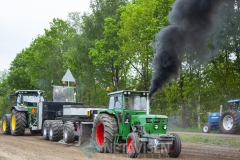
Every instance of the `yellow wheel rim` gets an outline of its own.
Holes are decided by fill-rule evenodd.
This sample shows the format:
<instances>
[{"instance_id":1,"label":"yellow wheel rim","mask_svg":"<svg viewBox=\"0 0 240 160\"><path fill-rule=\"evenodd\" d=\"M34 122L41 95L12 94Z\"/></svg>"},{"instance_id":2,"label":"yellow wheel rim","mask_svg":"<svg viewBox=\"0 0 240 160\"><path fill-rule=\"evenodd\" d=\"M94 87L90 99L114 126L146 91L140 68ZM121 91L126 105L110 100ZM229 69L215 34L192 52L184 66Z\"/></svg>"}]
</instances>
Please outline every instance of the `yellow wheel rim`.
<instances>
[{"instance_id":1,"label":"yellow wheel rim","mask_svg":"<svg viewBox=\"0 0 240 160\"><path fill-rule=\"evenodd\" d=\"M16 116L14 115L12 115L11 120L11 129L14 131L16 127Z\"/></svg>"},{"instance_id":2,"label":"yellow wheel rim","mask_svg":"<svg viewBox=\"0 0 240 160\"><path fill-rule=\"evenodd\" d=\"M3 131L6 131L7 127L7 124L6 120L3 120L2 125Z\"/></svg>"}]
</instances>

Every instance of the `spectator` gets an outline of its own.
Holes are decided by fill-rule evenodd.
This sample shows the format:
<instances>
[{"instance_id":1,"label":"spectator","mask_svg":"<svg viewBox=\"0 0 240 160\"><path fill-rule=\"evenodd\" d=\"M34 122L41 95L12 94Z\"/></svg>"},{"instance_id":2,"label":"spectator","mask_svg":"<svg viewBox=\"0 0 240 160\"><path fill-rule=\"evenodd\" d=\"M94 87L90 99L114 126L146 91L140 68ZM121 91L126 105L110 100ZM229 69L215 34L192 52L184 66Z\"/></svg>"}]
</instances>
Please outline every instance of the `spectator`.
<instances>
[{"instance_id":1,"label":"spectator","mask_svg":"<svg viewBox=\"0 0 240 160\"><path fill-rule=\"evenodd\" d=\"M57 90L56 88L55 93L53 97L53 101L56 102L68 101L68 99L66 99L62 92L59 92L58 88Z\"/></svg>"}]
</instances>

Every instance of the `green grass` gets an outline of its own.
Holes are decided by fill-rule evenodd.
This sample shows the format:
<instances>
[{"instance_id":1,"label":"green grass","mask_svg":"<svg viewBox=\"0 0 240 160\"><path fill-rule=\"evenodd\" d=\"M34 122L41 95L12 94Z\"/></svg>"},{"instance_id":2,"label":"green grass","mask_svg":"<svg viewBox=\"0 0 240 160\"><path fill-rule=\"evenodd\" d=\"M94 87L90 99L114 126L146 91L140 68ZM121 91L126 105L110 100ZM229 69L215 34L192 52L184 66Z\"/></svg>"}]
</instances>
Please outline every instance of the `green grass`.
<instances>
[{"instance_id":1,"label":"green grass","mask_svg":"<svg viewBox=\"0 0 240 160\"><path fill-rule=\"evenodd\" d=\"M202 129L193 128L189 128L181 129L183 128L171 127L171 126L168 128L168 132L202 132Z\"/></svg>"},{"instance_id":2,"label":"green grass","mask_svg":"<svg viewBox=\"0 0 240 160\"><path fill-rule=\"evenodd\" d=\"M240 135L239 138L229 137L221 137L207 136L193 135L189 135L179 134L180 137L182 141L193 142L200 142L209 144L224 145L232 146L236 146L240 147Z\"/></svg>"},{"instance_id":3,"label":"green grass","mask_svg":"<svg viewBox=\"0 0 240 160\"><path fill-rule=\"evenodd\" d=\"M186 128L182 129L184 128L173 127L169 126L168 128L168 132L190 132L203 133L202 129L192 128ZM216 134L217 132L217 134L220 133L219 130L211 130L210 134L211 133L212 133Z\"/></svg>"},{"instance_id":4,"label":"green grass","mask_svg":"<svg viewBox=\"0 0 240 160\"><path fill-rule=\"evenodd\" d=\"M179 135L182 141L193 142L197 142L211 144L221 145L236 146L240 147L240 136L239 134L239 138L229 137L218 137L214 136L194 135L189 135L179 133ZM174 127L169 127L168 132L188 132L203 133L202 130L203 129L189 128L184 129L180 128ZM219 133L218 129L217 131L212 131L208 134L219 134Z\"/></svg>"}]
</instances>

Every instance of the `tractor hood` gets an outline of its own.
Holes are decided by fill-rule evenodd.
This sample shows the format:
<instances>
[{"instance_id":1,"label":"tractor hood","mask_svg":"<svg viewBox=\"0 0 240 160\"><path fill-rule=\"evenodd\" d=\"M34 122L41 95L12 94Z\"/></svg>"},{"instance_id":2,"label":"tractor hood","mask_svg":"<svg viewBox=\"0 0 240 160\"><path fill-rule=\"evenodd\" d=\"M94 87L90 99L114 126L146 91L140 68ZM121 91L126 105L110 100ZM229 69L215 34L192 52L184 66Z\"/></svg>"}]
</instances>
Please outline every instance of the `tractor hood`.
<instances>
[{"instance_id":1,"label":"tractor hood","mask_svg":"<svg viewBox=\"0 0 240 160\"><path fill-rule=\"evenodd\" d=\"M131 125L134 126L141 126L145 128L146 133L151 134L166 134L167 131L168 117L164 115L132 115L131 118Z\"/></svg>"}]
</instances>

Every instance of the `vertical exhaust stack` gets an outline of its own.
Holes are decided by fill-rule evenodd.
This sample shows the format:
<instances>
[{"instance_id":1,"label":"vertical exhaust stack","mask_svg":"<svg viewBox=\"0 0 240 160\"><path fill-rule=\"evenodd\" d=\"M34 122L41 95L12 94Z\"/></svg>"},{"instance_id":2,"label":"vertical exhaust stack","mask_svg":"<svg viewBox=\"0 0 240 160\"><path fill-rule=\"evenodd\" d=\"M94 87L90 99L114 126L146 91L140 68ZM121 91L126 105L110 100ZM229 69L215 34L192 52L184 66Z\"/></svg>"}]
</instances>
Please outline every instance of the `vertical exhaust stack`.
<instances>
[{"instance_id":1,"label":"vertical exhaust stack","mask_svg":"<svg viewBox=\"0 0 240 160\"><path fill-rule=\"evenodd\" d=\"M176 0L173 6L172 10L169 15L170 19L171 25L163 29L156 35L156 39L154 47L156 54L153 63L154 72L152 77L149 96L151 97L153 93L159 89L173 77L177 75L181 66L183 54L188 51L189 52L200 52L199 56L194 58L198 59L206 56L207 52L202 52L200 51L204 51L206 39L210 36L214 29L214 20L218 20L217 15L222 2L222 0Z\"/></svg>"},{"instance_id":2,"label":"vertical exhaust stack","mask_svg":"<svg viewBox=\"0 0 240 160\"><path fill-rule=\"evenodd\" d=\"M150 104L149 100L149 96L147 96L147 102L146 115L149 115L150 109L150 105L149 102Z\"/></svg>"}]
</instances>

